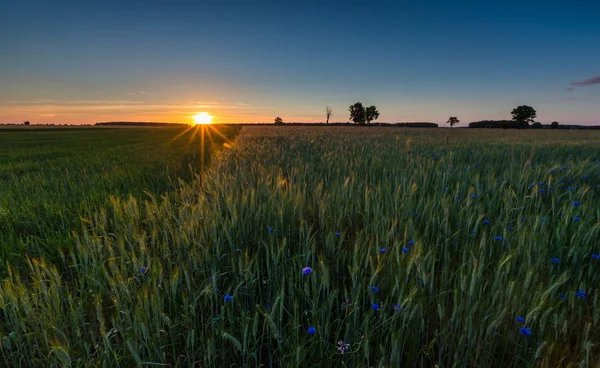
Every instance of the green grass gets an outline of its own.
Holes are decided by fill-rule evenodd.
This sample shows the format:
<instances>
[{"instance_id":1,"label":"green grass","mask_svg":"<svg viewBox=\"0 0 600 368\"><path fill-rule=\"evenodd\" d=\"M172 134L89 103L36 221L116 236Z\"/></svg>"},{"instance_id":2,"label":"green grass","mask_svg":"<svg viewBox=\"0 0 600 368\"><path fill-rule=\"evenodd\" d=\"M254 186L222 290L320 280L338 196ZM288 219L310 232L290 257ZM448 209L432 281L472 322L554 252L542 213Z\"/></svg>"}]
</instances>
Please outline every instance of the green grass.
<instances>
[{"instance_id":1,"label":"green grass","mask_svg":"<svg viewBox=\"0 0 600 368\"><path fill-rule=\"evenodd\" d=\"M600 360L599 262L591 256L600 253L600 136L595 132L424 130L388 128L260 128L244 128L230 150L219 152L201 177L163 195L118 197L88 216L84 228L73 235L74 248L62 250L54 263L43 256L28 259L24 267L11 267L0 289L1 360L8 366L64 365L121 367L158 365L179 366L366 366L591 367ZM338 340L350 345L343 355L337 349ZM531 329L531 336L520 335L521 326ZM314 270L310 275L302 275L303 266ZM578 298L577 290L586 290L586 298ZM311 336L306 332L312 325L318 332Z\"/></svg>"},{"instance_id":2,"label":"green grass","mask_svg":"<svg viewBox=\"0 0 600 368\"><path fill-rule=\"evenodd\" d=\"M196 129L188 131L174 140L185 128L44 128L30 127L0 129L0 259L15 261L25 252L32 256L49 255L64 247L72 247L72 231L80 228L81 218L87 218L110 201L110 197L125 198L132 196L142 202L150 195L159 196L180 186L182 180L189 183L201 169L200 134L193 135ZM205 148L207 160L212 151L223 144L224 139L215 135L213 147L208 139ZM228 127L224 133L232 135L237 129Z\"/></svg>"}]
</instances>

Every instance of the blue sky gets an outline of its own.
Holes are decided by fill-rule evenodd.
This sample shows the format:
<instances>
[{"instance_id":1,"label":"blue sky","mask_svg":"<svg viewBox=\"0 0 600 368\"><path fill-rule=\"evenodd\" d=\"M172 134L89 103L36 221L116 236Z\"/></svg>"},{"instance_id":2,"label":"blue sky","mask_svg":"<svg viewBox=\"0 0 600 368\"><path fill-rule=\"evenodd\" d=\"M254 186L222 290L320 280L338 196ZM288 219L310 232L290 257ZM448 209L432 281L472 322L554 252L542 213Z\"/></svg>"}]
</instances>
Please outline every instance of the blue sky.
<instances>
[{"instance_id":1,"label":"blue sky","mask_svg":"<svg viewBox=\"0 0 600 368\"><path fill-rule=\"evenodd\" d=\"M600 80L592 79L600 76L600 2L582 1L424 2L210 1L81 1L77 2L20 0L0 2L0 122L67 123L89 123L118 120L189 121L194 114L205 111L215 116L215 122L271 122L276 115L287 121L323 121L325 106L333 106L333 121L348 121L348 106L357 101L378 106L381 122L428 121L443 123L450 116L458 116L462 122L490 119L509 119L512 108L526 103L538 110L538 120L546 123L555 120L565 123L600 124Z\"/></svg>"}]
</instances>

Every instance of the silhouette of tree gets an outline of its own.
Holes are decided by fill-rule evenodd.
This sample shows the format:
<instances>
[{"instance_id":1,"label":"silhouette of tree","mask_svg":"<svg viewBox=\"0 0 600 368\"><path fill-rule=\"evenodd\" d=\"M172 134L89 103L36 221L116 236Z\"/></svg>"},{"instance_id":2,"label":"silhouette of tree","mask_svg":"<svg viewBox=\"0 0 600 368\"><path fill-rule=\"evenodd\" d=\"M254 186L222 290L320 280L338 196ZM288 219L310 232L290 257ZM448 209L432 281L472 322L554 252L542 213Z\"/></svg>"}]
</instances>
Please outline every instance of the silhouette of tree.
<instances>
[{"instance_id":1,"label":"silhouette of tree","mask_svg":"<svg viewBox=\"0 0 600 368\"><path fill-rule=\"evenodd\" d=\"M329 120L332 115L332 108L328 106L326 108L326 124L329 124Z\"/></svg>"},{"instance_id":2,"label":"silhouette of tree","mask_svg":"<svg viewBox=\"0 0 600 368\"><path fill-rule=\"evenodd\" d=\"M533 123L537 115L536 111L532 106L522 105L512 110L511 114L513 115L513 120L522 124L526 124Z\"/></svg>"},{"instance_id":3,"label":"silhouette of tree","mask_svg":"<svg viewBox=\"0 0 600 368\"><path fill-rule=\"evenodd\" d=\"M357 102L349 107L350 116L350 120L354 122L356 124L365 124L366 118L366 111L362 103L361 102Z\"/></svg>"},{"instance_id":4,"label":"silhouette of tree","mask_svg":"<svg viewBox=\"0 0 600 368\"><path fill-rule=\"evenodd\" d=\"M551 123L551 128L553 129L557 129L559 125L560 124L556 121L555 121Z\"/></svg>"},{"instance_id":5,"label":"silhouette of tree","mask_svg":"<svg viewBox=\"0 0 600 368\"><path fill-rule=\"evenodd\" d=\"M370 106L366 108L365 117L366 123L370 125L371 121L377 120L379 116L379 112L377 110L375 106Z\"/></svg>"},{"instance_id":6,"label":"silhouette of tree","mask_svg":"<svg viewBox=\"0 0 600 368\"><path fill-rule=\"evenodd\" d=\"M457 124L461 122L460 121L457 117L450 117L446 123L451 125L450 126L452 127Z\"/></svg>"},{"instance_id":7,"label":"silhouette of tree","mask_svg":"<svg viewBox=\"0 0 600 368\"><path fill-rule=\"evenodd\" d=\"M278 117L277 116L274 120L274 124L277 125L283 125L284 123L282 118Z\"/></svg>"},{"instance_id":8,"label":"silhouette of tree","mask_svg":"<svg viewBox=\"0 0 600 368\"><path fill-rule=\"evenodd\" d=\"M26 126L30 125L30 122L29 121L25 121L23 124L24 125L28 125Z\"/></svg>"},{"instance_id":9,"label":"silhouette of tree","mask_svg":"<svg viewBox=\"0 0 600 368\"><path fill-rule=\"evenodd\" d=\"M536 122L532 124L532 128L537 129L542 129L543 127L541 123L540 122Z\"/></svg>"}]
</instances>

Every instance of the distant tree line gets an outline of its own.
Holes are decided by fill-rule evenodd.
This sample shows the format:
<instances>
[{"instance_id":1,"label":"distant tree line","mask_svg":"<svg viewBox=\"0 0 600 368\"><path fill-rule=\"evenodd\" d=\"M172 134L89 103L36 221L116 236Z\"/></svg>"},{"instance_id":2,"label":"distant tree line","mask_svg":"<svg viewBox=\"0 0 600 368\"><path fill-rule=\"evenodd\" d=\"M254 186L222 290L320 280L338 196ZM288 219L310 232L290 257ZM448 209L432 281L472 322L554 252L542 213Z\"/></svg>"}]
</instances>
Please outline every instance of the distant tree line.
<instances>
[{"instance_id":1,"label":"distant tree line","mask_svg":"<svg viewBox=\"0 0 600 368\"><path fill-rule=\"evenodd\" d=\"M155 122L128 122L122 121L124 122L99 122L94 125L99 126L189 126L189 124L177 123Z\"/></svg>"}]
</instances>

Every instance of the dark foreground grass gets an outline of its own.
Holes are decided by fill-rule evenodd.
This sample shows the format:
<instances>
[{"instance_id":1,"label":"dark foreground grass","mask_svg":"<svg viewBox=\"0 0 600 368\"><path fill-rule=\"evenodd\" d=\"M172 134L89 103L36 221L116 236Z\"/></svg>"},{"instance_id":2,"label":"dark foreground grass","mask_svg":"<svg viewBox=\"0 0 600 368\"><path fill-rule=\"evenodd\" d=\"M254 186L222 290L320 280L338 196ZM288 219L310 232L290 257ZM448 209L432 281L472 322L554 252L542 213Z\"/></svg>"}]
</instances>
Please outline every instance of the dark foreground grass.
<instances>
[{"instance_id":1,"label":"dark foreground grass","mask_svg":"<svg viewBox=\"0 0 600 368\"><path fill-rule=\"evenodd\" d=\"M58 249L72 246L72 232L80 229L81 219L87 218L109 202L110 197L126 199L131 196L142 202L151 195L157 196L177 188L184 182L190 181L200 170L202 158L200 128L163 127L91 128L52 128L25 127L0 129L0 259L16 264L21 263L24 252L30 257L43 255L52 259ZM207 136L204 148L206 162L214 150L222 148L226 140L220 135L212 133L212 142ZM231 138L239 129L235 127L220 127L218 131ZM5 269L5 261L0 267L0 275Z\"/></svg>"}]
</instances>

